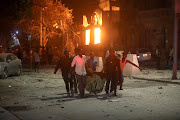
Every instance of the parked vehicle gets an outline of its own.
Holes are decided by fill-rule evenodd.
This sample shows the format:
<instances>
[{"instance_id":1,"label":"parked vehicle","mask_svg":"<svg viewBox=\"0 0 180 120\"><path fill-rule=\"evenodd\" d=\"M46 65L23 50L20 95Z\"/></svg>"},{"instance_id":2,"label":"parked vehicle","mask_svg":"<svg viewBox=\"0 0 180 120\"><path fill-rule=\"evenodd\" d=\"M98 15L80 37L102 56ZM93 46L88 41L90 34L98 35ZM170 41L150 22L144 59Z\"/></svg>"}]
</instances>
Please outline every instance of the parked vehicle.
<instances>
[{"instance_id":1,"label":"parked vehicle","mask_svg":"<svg viewBox=\"0 0 180 120\"><path fill-rule=\"evenodd\" d=\"M137 49L125 50L126 52L132 54L136 54L138 59L138 61L143 61L150 60L152 56L150 55L152 55L150 51L149 50L144 48L139 48L141 49Z\"/></svg>"},{"instance_id":2,"label":"parked vehicle","mask_svg":"<svg viewBox=\"0 0 180 120\"><path fill-rule=\"evenodd\" d=\"M21 60L17 58L14 54L10 53L0 53L0 77L2 78L6 78L10 75L16 75L20 76L21 74L22 67Z\"/></svg>"}]
</instances>

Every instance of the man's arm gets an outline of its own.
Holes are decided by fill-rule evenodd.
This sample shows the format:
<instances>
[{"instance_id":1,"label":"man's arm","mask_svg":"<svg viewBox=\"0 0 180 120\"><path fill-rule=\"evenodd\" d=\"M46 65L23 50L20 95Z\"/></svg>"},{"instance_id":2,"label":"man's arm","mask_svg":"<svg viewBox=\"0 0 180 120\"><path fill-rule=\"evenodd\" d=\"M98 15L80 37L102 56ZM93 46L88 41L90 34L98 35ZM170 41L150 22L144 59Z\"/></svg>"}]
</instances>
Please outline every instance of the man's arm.
<instances>
[{"instance_id":1,"label":"man's arm","mask_svg":"<svg viewBox=\"0 0 180 120\"><path fill-rule=\"evenodd\" d=\"M107 70L107 66L109 57L108 59L108 57L105 59L104 66L101 72L104 72L102 71L106 72Z\"/></svg>"},{"instance_id":2,"label":"man's arm","mask_svg":"<svg viewBox=\"0 0 180 120\"><path fill-rule=\"evenodd\" d=\"M136 67L140 69L141 72L142 70L140 67L128 60L127 59L126 63L129 63Z\"/></svg>"},{"instance_id":3,"label":"man's arm","mask_svg":"<svg viewBox=\"0 0 180 120\"><path fill-rule=\"evenodd\" d=\"M61 66L61 57L57 64L54 71L54 74L56 74L56 73Z\"/></svg>"},{"instance_id":4,"label":"man's arm","mask_svg":"<svg viewBox=\"0 0 180 120\"><path fill-rule=\"evenodd\" d=\"M76 63L76 57L74 57L72 61L71 65L72 69Z\"/></svg>"},{"instance_id":5,"label":"man's arm","mask_svg":"<svg viewBox=\"0 0 180 120\"><path fill-rule=\"evenodd\" d=\"M98 64L98 61L96 59L95 64L95 70L96 72L96 68Z\"/></svg>"},{"instance_id":6,"label":"man's arm","mask_svg":"<svg viewBox=\"0 0 180 120\"><path fill-rule=\"evenodd\" d=\"M76 63L76 57L74 57L71 64L70 72L72 72L73 69Z\"/></svg>"}]
</instances>

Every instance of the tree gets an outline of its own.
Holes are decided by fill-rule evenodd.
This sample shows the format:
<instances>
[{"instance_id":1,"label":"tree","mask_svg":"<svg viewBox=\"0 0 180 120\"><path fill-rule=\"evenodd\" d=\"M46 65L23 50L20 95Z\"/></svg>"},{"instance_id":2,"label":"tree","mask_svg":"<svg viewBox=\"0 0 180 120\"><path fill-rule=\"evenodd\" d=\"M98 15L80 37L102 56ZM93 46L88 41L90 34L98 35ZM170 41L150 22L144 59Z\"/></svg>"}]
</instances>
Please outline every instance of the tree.
<instances>
[{"instance_id":1,"label":"tree","mask_svg":"<svg viewBox=\"0 0 180 120\"><path fill-rule=\"evenodd\" d=\"M43 33L43 45L44 47L49 39L50 39L56 35L62 36L63 34L64 36L68 33L70 33L73 31L72 28L73 21L72 10L69 9L62 4L61 1L54 2L53 0L34 0L32 8L32 17L25 17L19 21L19 25L24 32L28 34L31 34L32 39L34 39L36 37L40 36L41 32ZM40 30L42 29L42 31ZM42 28L41 27L42 25Z\"/></svg>"}]
</instances>

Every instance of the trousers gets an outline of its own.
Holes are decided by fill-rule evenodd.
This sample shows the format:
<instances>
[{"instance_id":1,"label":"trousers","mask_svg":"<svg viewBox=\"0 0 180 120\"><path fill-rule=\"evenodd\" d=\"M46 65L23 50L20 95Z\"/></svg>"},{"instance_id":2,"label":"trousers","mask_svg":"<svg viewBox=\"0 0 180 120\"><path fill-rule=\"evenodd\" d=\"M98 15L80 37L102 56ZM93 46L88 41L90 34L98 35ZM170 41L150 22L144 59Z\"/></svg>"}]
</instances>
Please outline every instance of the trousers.
<instances>
[{"instance_id":1,"label":"trousers","mask_svg":"<svg viewBox=\"0 0 180 120\"><path fill-rule=\"evenodd\" d=\"M80 94L81 97L84 96L84 92L86 85L86 75L82 76L84 75L80 75L76 74L76 77L78 81L78 87Z\"/></svg>"},{"instance_id":2,"label":"trousers","mask_svg":"<svg viewBox=\"0 0 180 120\"><path fill-rule=\"evenodd\" d=\"M68 73L64 72L62 72L62 76L66 86L66 91L69 92L70 88L72 91L73 87L73 83L72 78L68 78Z\"/></svg>"},{"instance_id":3,"label":"trousers","mask_svg":"<svg viewBox=\"0 0 180 120\"><path fill-rule=\"evenodd\" d=\"M106 73L106 85L105 90L107 94L109 91L109 86L111 82L111 85L110 92L114 91L115 93L116 91L117 86L116 88L117 84L117 73L115 72L111 73Z\"/></svg>"}]
</instances>

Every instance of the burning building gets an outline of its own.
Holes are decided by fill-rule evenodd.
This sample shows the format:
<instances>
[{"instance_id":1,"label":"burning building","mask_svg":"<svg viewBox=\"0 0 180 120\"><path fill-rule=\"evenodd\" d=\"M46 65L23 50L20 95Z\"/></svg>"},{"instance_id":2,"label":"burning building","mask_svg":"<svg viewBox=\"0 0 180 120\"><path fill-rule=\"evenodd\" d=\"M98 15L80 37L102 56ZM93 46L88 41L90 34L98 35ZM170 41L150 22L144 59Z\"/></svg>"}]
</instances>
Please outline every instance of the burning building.
<instances>
[{"instance_id":1,"label":"burning building","mask_svg":"<svg viewBox=\"0 0 180 120\"><path fill-rule=\"evenodd\" d=\"M174 9L172 0L141 0L131 1L127 2L127 0L112 0L111 3L107 0L99 0L98 8L95 8L91 15L86 15L82 16L83 20L83 28L80 33L81 39L80 44L83 45L92 50L96 49L96 45L98 49L99 48L107 49L111 47L117 50L134 49L141 48L145 48L149 49L153 53L157 46L164 49L170 49L173 45L173 39L174 17ZM93 46L93 48L89 46Z\"/></svg>"}]
</instances>

